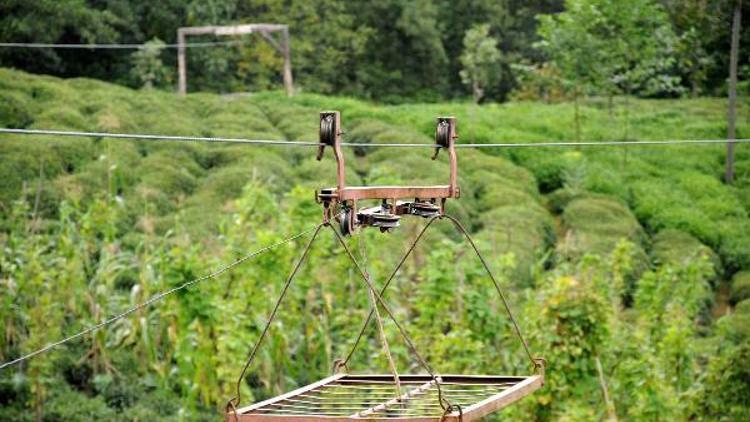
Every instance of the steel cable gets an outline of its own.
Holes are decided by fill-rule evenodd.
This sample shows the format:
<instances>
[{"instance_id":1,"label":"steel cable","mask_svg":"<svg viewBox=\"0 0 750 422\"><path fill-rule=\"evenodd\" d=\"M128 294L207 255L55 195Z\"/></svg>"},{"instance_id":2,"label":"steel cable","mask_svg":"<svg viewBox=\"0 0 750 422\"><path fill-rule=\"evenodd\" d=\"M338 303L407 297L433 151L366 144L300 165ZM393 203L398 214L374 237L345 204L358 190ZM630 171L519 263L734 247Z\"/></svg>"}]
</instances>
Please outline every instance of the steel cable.
<instances>
[{"instance_id":1,"label":"steel cable","mask_svg":"<svg viewBox=\"0 0 750 422\"><path fill-rule=\"evenodd\" d=\"M372 294L394 324L408 347L419 363L428 373L435 383L438 395L438 402L444 411L448 409L454 408L453 404L446 398L443 395L440 378L425 359L419 352L410 336L396 317L394 313L375 288L364 270L354 256L341 235L327 221L326 225L331 228L331 230L353 264L360 274L367 287Z\"/></svg>"},{"instance_id":2,"label":"steel cable","mask_svg":"<svg viewBox=\"0 0 750 422\"><path fill-rule=\"evenodd\" d=\"M394 278L408 258L414 250L427 230L440 216L436 216L431 218L425 226L424 226L415 239L410 245L405 254L401 258L399 262L383 285L380 291L380 295L383 296ZM361 341L368 326L373 317L374 311L371 309L356 338L349 352L346 357L342 362L342 366L346 366L351 359Z\"/></svg>"},{"instance_id":3,"label":"steel cable","mask_svg":"<svg viewBox=\"0 0 750 422\"><path fill-rule=\"evenodd\" d=\"M0 370L19 363L36 356L75 339L83 336L113 323L176 292L208 279L212 279L226 272L251 259L280 246L284 245L301 237L316 229L312 228L250 253L204 276L192 280L158 294L121 313L111 317L99 323L70 336L49 344L37 350L10 361L4 363L0 366Z\"/></svg>"},{"instance_id":4,"label":"steel cable","mask_svg":"<svg viewBox=\"0 0 750 422\"><path fill-rule=\"evenodd\" d=\"M236 383L236 389L235 396L227 402L225 410L227 414L231 410L236 421L238 418L237 407L241 402L241 385L244 379L246 373L252 363L276 316L282 302L295 277L306 258L314 242L323 226L329 223L321 223L314 228L314 233L287 279L268 319L259 337L249 352L240 374Z\"/></svg>"},{"instance_id":5,"label":"steel cable","mask_svg":"<svg viewBox=\"0 0 750 422\"><path fill-rule=\"evenodd\" d=\"M122 133L93 132L73 131L46 130L38 129L22 129L0 128L0 133L32 135L49 135L71 137L88 137L120 139L158 141L208 142L209 143L235 143L265 145L296 146L319 146L319 142L306 142L275 140L259 140L239 138L219 137L204 137L173 135L128 134Z\"/></svg>"},{"instance_id":6,"label":"steel cable","mask_svg":"<svg viewBox=\"0 0 750 422\"><path fill-rule=\"evenodd\" d=\"M46 135L76 137L87 137L155 141L176 141L222 143L233 143L257 145L282 146L294 146L317 147L326 145L316 141L261 140L255 139L228 137L208 137L173 135L141 134L53 130L45 129L28 129L0 128L0 133L26 135ZM750 143L750 137L736 140L718 139L685 139L630 141L615 141L611 140L595 141L559 141L492 143L478 143L456 144L455 148L470 148L474 149L489 148L530 148L553 147L591 147L646 146L689 145L705 145L734 143L738 144ZM363 141L340 142L340 146L362 148L443 148L434 144L420 143L375 143Z\"/></svg>"},{"instance_id":7,"label":"steel cable","mask_svg":"<svg viewBox=\"0 0 750 422\"><path fill-rule=\"evenodd\" d=\"M171 44L152 45L132 43L93 43L89 44L79 43L68 43L64 44L58 43L33 43L11 42L1 42L0 48L40 48L63 49L131 49L151 48L160 49L171 49L181 47L180 44L173 43ZM182 47L191 48L198 48L216 46L223 46L238 45L246 43L246 41L238 40L232 40L230 41L219 41L197 42L185 43Z\"/></svg>"},{"instance_id":8,"label":"steel cable","mask_svg":"<svg viewBox=\"0 0 750 422\"><path fill-rule=\"evenodd\" d=\"M450 215L444 214L442 217L449 219L470 244L490 278L497 292L508 315L516 333L533 367L539 369L540 362L532 354L526 340L523 335L519 325L516 320L506 297L501 288L499 283L495 277L486 261L468 232L458 220Z\"/></svg>"}]
</instances>

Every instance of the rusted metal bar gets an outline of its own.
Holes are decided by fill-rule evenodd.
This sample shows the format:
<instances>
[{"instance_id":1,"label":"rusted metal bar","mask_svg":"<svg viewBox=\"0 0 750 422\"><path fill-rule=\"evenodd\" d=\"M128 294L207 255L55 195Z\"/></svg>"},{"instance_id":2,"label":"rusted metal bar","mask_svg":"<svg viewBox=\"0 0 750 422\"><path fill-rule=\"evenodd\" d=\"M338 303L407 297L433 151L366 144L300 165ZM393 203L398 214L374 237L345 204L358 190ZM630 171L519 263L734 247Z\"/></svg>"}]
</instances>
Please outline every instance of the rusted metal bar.
<instances>
[{"instance_id":1,"label":"rusted metal bar","mask_svg":"<svg viewBox=\"0 0 750 422\"><path fill-rule=\"evenodd\" d=\"M353 418L359 418L368 416L381 411L386 410L390 407L395 406L406 401L415 396L424 394L427 391L434 387L436 383L435 380L431 380L397 397L352 415Z\"/></svg>"},{"instance_id":2,"label":"rusted metal bar","mask_svg":"<svg viewBox=\"0 0 750 422\"><path fill-rule=\"evenodd\" d=\"M456 133L456 117L441 117L437 118L435 136L436 148L435 159L440 149L446 149L449 157L449 184L429 186L364 186L348 187L345 181L345 161L341 148L341 115L337 110L320 113L320 145L316 159L322 159L326 146L331 146L337 167L337 183L336 188L323 189L316 193L316 199L324 206L324 218L327 222L337 209L341 208L343 212L341 231L345 234L351 234L356 228L366 226L379 227L383 232L398 226L400 215L415 215L427 218L443 214L445 200L460 197L460 190L457 184L458 165L455 147ZM381 200L382 206L358 210L358 200ZM410 200L403 202L398 200Z\"/></svg>"},{"instance_id":3,"label":"rusted metal bar","mask_svg":"<svg viewBox=\"0 0 750 422\"><path fill-rule=\"evenodd\" d=\"M389 374L377 374L351 375L339 374L280 396L238 410L237 420L250 422L295 421L357 421L377 419L396 422L419 421L440 422L444 411L435 401L437 392L435 380L428 375L400 375L404 385L411 389L397 398L383 394L382 390L367 389L386 383L393 387L393 377ZM448 391L443 392L451 399L461 403L463 410L462 415L455 411L445 415L444 421L467 422L480 419L489 414L507 406L531 393L543 385L543 376L520 377L469 375L442 375L439 382L443 385L453 385L456 392ZM502 391L475 390L475 387L502 385ZM339 389L349 389L353 382L361 388L344 394L335 393ZM227 420L232 422L234 415L229 414Z\"/></svg>"}]
</instances>

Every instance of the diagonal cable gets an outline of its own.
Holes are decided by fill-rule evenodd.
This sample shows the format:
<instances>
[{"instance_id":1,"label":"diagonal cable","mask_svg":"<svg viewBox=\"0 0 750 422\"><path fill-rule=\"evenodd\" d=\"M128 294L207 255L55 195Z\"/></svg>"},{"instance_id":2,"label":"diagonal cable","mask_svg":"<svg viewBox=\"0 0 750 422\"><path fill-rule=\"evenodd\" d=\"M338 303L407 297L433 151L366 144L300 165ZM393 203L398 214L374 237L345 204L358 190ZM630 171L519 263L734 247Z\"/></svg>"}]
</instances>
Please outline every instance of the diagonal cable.
<instances>
[{"instance_id":1,"label":"diagonal cable","mask_svg":"<svg viewBox=\"0 0 750 422\"><path fill-rule=\"evenodd\" d=\"M275 243L245 255L238 259L204 276L191 280L173 288L155 295L150 298L123 312L70 336L49 344L37 350L21 356L13 360L4 363L0 365L0 370L22 362L78 338L98 330L119 320L172 294L176 292L206 280L214 278L228 271L249 260L280 246L284 245L301 237L316 229L316 227L314 227Z\"/></svg>"}]
</instances>

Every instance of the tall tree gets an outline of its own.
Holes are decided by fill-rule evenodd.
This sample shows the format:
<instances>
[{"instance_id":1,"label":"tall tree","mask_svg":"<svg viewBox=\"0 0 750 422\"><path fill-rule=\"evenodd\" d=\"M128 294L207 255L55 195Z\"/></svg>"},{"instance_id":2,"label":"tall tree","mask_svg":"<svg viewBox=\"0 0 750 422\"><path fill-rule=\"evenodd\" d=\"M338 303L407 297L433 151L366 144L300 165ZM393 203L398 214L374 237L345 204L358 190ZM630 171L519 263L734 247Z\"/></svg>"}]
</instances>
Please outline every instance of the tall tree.
<instances>
[{"instance_id":1,"label":"tall tree","mask_svg":"<svg viewBox=\"0 0 750 422\"><path fill-rule=\"evenodd\" d=\"M741 23L741 18L742 0L735 0L733 15L730 58L729 77L728 108L728 133L727 135L729 142L727 146L727 155L725 179L728 184L734 181L734 141L736 137L736 118L737 84L737 73L739 42L739 38Z\"/></svg>"},{"instance_id":2,"label":"tall tree","mask_svg":"<svg viewBox=\"0 0 750 422\"><path fill-rule=\"evenodd\" d=\"M465 35L463 40L464 50L460 57L463 68L460 73L462 81L471 88L474 100L477 104L484 97L485 89L499 78L500 71L499 62L501 56L497 46L497 41L489 35L489 25L484 24L475 26L468 30Z\"/></svg>"},{"instance_id":3,"label":"tall tree","mask_svg":"<svg viewBox=\"0 0 750 422\"><path fill-rule=\"evenodd\" d=\"M672 51L675 38L666 15L662 8L652 0L634 0L626 2L611 2L604 0L566 0L566 11L555 15L544 15L540 17L539 33L542 38L541 47L560 69L572 87L576 100L575 116L577 137L580 138L580 116L577 99L582 93L593 92L610 96L617 94L667 95L679 92L679 78L673 74L674 57ZM625 139L628 126L626 105Z\"/></svg>"}]
</instances>

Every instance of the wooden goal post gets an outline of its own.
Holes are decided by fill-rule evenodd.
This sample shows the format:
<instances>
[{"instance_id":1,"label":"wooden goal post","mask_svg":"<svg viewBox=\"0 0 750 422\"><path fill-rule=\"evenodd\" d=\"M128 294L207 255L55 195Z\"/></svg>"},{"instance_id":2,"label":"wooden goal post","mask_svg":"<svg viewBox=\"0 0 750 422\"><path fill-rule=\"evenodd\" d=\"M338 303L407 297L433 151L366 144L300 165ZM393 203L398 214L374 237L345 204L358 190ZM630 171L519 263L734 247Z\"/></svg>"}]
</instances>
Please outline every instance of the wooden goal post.
<instances>
[{"instance_id":1,"label":"wooden goal post","mask_svg":"<svg viewBox=\"0 0 750 422\"><path fill-rule=\"evenodd\" d=\"M242 25L220 26L180 27L177 32L178 52L178 90L180 95L185 95L187 91L186 41L186 36L193 35L204 35L209 34L219 36L236 36L254 33L258 33L284 57L283 80L287 95L292 96L294 92L291 66L289 36L288 26L280 24L246 24ZM280 41L273 37L273 32L278 32L281 34Z\"/></svg>"}]
</instances>

